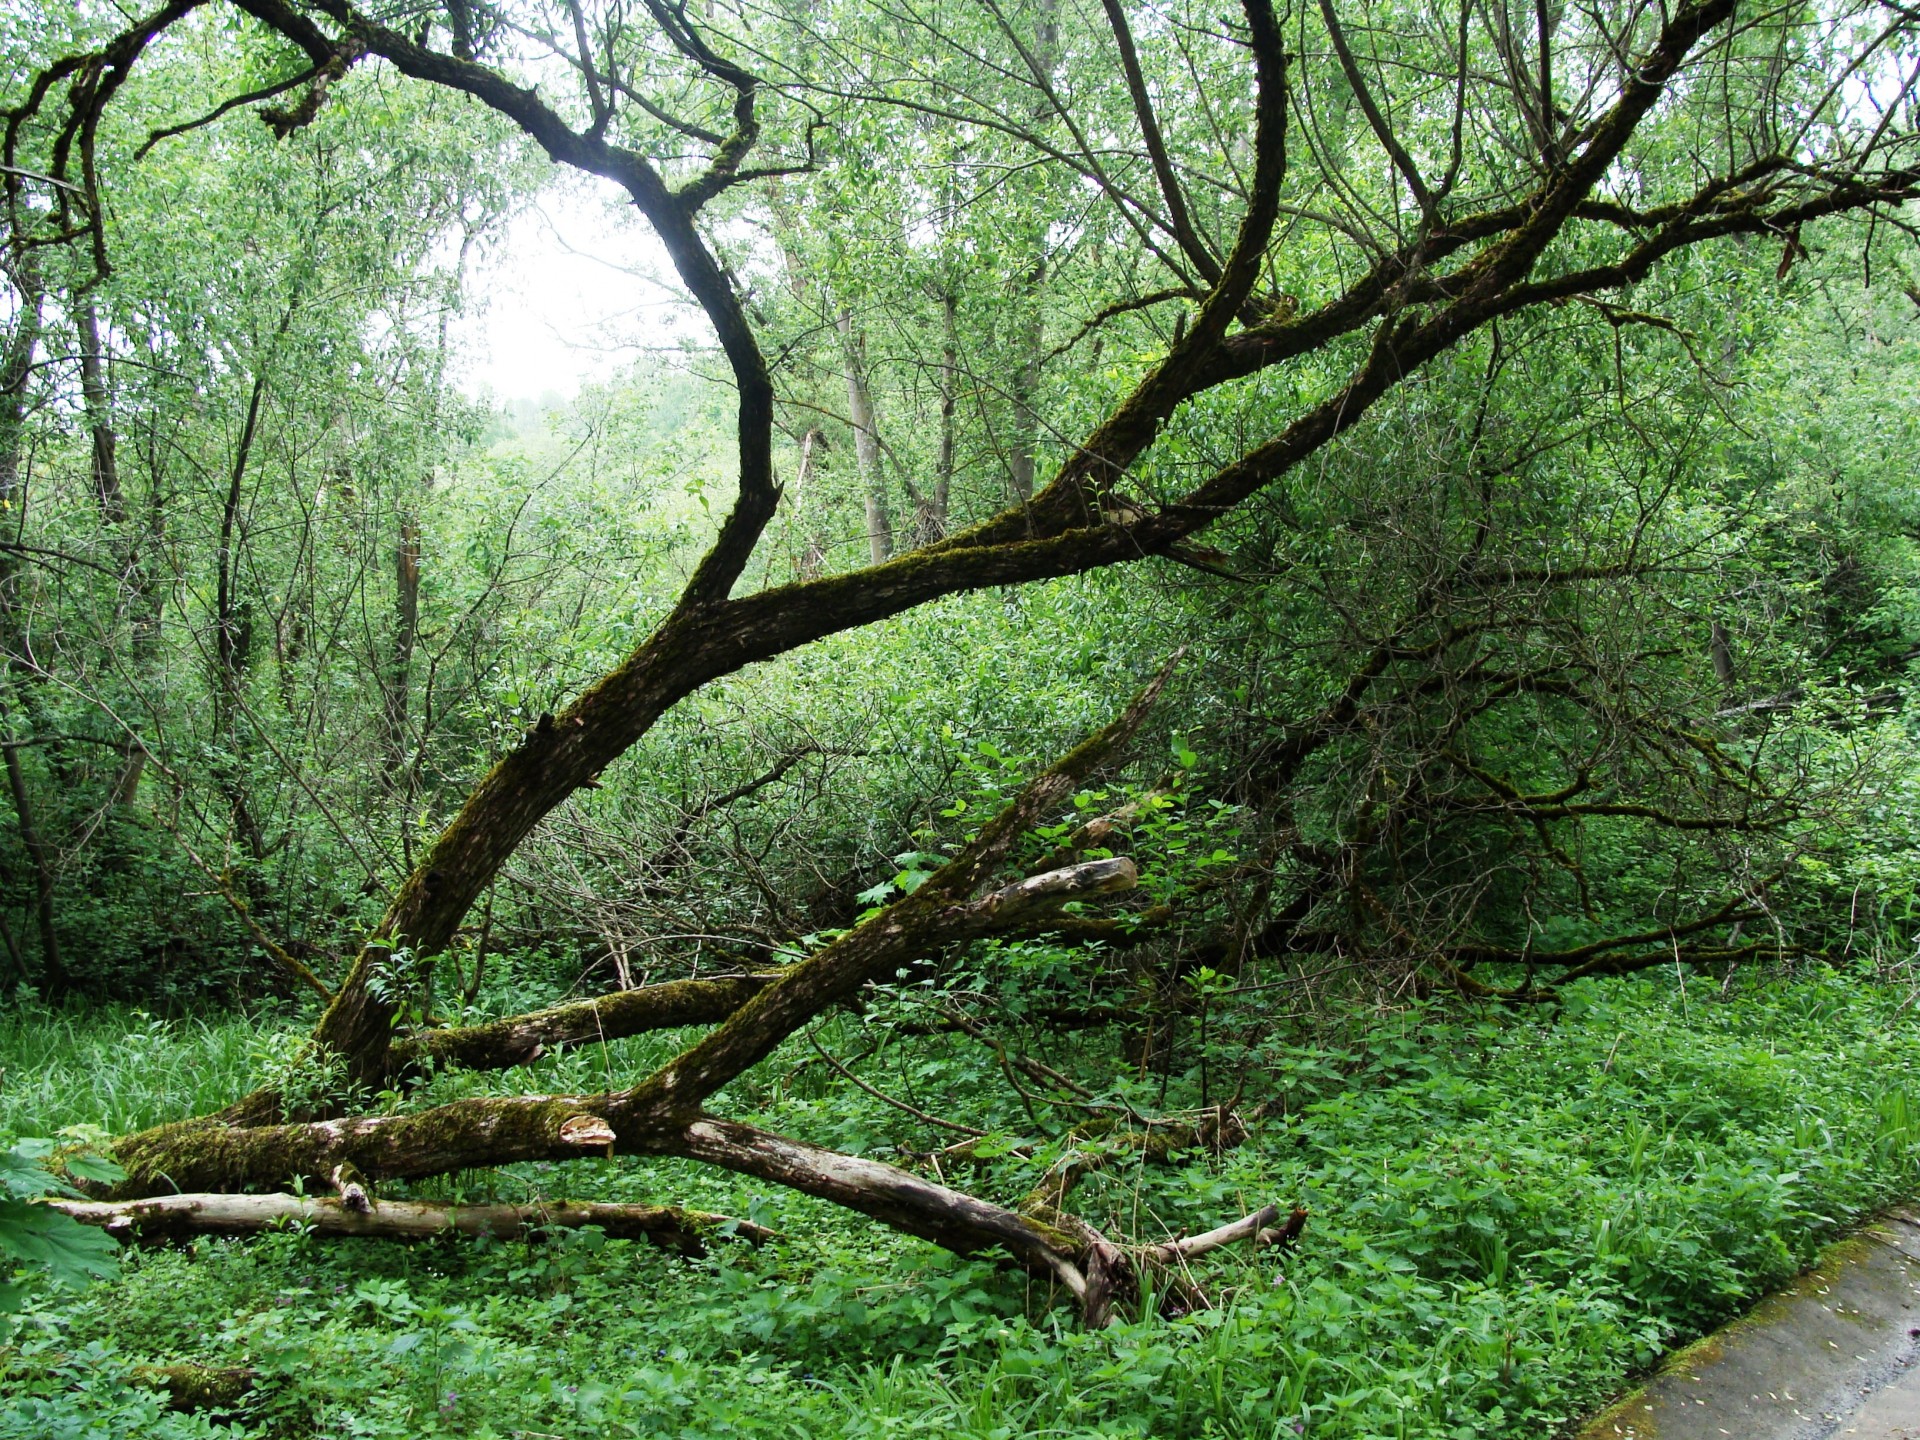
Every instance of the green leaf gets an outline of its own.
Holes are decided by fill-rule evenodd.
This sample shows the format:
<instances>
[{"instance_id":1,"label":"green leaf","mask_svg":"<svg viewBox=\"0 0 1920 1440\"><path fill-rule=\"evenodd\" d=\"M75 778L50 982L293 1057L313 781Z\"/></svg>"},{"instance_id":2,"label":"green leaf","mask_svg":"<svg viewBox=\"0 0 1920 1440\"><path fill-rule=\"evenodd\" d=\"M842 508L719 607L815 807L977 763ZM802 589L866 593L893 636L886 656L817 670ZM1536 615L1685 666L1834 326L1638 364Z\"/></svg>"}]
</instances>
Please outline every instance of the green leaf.
<instances>
[{"instance_id":1,"label":"green leaf","mask_svg":"<svg viewBox=\"0 0 1920 1440\"><path fill-rule=\"evenodd\" d=\"M118 1272L119 1246L100 1228L83 1225L67 1216L37 1203L9 1198L0 1200L0 1252L36 1269L43 1270L54 1283L68 1289L81 1289L96 1279L109 1278Z\"/></svg>"},{"instance_id":2,"label":"green leaf","mask_svg":"<svg viewBox=\"0 0 1920 1440\"><path fill-rule=\"evenodd\" d=\"M38 1139L21 1140L7 1150L0 1150L0 1194L24 1198L53 1193L71 1195L73 1190L38 1162L54 1148L52 1142Z\"/></svg>"},{"instance_id":3,"label":"green leaf","mask_svg":"<svg viewBox=\"0 0 1920 1440\"><path fill-rule=\"evenodd\" d=\"M127 1177L125 1170L109 1157L83 1154L70 1157L65 1163L69 1173L80 1179L109 1184L117 1182Z\"/></svg>"}]
</instances>

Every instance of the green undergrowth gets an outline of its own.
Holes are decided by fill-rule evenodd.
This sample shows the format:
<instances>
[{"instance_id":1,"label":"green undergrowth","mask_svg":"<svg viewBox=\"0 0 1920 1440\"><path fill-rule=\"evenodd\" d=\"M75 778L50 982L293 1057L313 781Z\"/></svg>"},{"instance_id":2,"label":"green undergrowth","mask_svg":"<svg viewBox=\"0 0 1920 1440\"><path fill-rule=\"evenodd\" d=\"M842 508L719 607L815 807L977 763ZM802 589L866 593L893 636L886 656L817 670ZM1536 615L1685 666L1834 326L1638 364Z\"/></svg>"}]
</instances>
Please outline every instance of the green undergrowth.
<instances>
[{"instance_id":1,"label":"green undergrowth","mask_svg":"<svg viewBox=\"0 0 1920 1440\"><path fill-rule=\"evenodd\" d=\"M1699 978L1587 983L1556 1014L1435 1006L1353 1009L1246 1051L1246 1092L1287 1101L1242 1149L1168 1168L1119 1165L1086 1181L1077 1203L1095 1222L1147 1238L1208 1227L1266 1201L1311 1209L1303 1244L1293 1255L1221 1254L1201 1277L1219 1308L1173 1321L1132 1318L1092 1334L1031 1283L892 1235L830 1207L680 1164L599 1161L442 1180L436 1193L672 1199L765 1222L783 1237L760 1251L734 1244L699 1262L579 1233L532 1243L327 1243L299 1233L128 1254L119 1280L37 1302L9 1355L0 1436L742 1436L1544 1437L1566 1428L1672 1345L1722 1321L1799 1269L1842 1227L1915 1186L1920 1153L1920 1026L1901 995L1851 976L1740 977L1728 992ZM172 1025L106 1012L83 1018L32 1015L0 1024L0 1124L17 1135L77 1125L120 1129L232 1093L262 1061L243 1024ZM876 1153L930 1144L919 1123L823 1076L804 1045L762 1067L769 1078L729 1103L772 1127ZM125 1375L129 1366L186 1360L256 1368L260 1399L229 1421L167 1415ZM992 1115L1017 1139L1021 1107L991 1094L988 1071L943 1060L883 1075L933 1111ZM651 1059L659 1038L565 1058L543 1087L588 1064L615 1079ZM1016 1162L971 1182L1004 1200L1026 1180ZM851 1017L820 1038L853 1050Z\"/></svg>"}]
</instances>

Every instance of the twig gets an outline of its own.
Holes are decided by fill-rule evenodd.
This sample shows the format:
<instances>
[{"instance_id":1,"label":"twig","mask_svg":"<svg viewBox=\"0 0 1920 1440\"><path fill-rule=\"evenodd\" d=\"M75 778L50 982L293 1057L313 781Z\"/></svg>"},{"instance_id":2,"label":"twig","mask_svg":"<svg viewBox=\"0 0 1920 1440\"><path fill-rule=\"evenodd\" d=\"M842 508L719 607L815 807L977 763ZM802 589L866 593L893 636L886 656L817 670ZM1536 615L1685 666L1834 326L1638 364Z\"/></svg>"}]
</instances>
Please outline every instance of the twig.
<instances>
[{"instance_id":1,"label":"twig","mask_svg":"<svg viewBox=\"0 0 1920 1440\"><path fill-rule=\"evenodd\" d=\"M245 900L233 890L224 872L217 871L183 838L179 843L192 862L200 869L245 925L255 941L263 950L294 978L312 988L327 1005L333 1004L334 996L312 970L269 936L253 916Z\"/></svg>"},{"instance_id":2,"label":"twig","mask_svg":"<svg viewBox=\"0 0 1920 1440\"><path fill-rule=\"evenodd\" d=\"M837 1073L867 1094L928 1124L976 1138L984 1138L988 1132L937 1117L895 1097L891 1097L857 1076L828 1053L820 1044L815 1031L808 1030L808 1040L821 1059Z\"/></svg>"}]
</instances>

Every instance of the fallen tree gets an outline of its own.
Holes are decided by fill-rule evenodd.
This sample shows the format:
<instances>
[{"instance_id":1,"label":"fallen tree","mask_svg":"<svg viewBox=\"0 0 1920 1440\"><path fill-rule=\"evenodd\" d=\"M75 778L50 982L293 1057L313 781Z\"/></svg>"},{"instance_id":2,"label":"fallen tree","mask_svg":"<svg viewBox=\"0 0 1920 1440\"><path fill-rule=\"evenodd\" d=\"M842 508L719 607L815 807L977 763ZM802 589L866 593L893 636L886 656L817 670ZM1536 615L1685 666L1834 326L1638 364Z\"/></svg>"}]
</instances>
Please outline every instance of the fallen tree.
<instances>
[{"instance_id":1,"label":"fallen tree","mask_svg":"<svg viewBox=\"0 0 1920 1440\"><path fill-rule=\"evenodd\" d=\"M141 1199L174 1191L236 1193L301 1177L319 1182L348 1170L370 1186L490 1165L622 1155L685 1157L822 1198L959 1253L1004 1252L1018 1267L1062 1286L1092 1323L1103 1323L1118 1299L1138 1291L1140 1269L1168 1263L1158 1247L1129 1250L1052 1205L1032 1214L983 1201L884 1162L842 1154L707 1113L705 1103L820 1013L937 945L955 944L1025 926L1061 903L1131 890L1138 874L1125 857L1091 860L989 887L1014 845L1117 751L1141 723L1172 670L1170 664L1119 718L1034 779L952 859L915 890L775 977L757 977L753 993L718 1026L633 1088L593 1095L489 1097L456 1101L416 1113L238 1126L203 1120L167 1126L116 1142L113 1153L128 1173L98 1204L68 1211L88 1223L245 1233L288 1211L283 1200L215 1202L202 1195L139 1207ZM390 1222L375 1204L361 1217L322 1201L311 1213L343 1231L383 1226L392 1234L450 1221L444 1210L396 1210ZM646 1222L662 1233L690 1226L677 1213L653 1212ZM1257 1235L1263 1223L1222 1231L1228 1238Z\"/></svg>"},{"instance_id":2,"label":"fallen tree","mask_svg":"<svg viewBox=\"0 0 1920 1440\"><path fill-rule=\"evenodd\" d=\"M579 1202L449 1204L364 1197L353 1200L324 1196L214 1193L173 1195L123 1202L53 1200L48 1205L82 1223L99 1226L118 1239L157 1243L204 1235L246 1236L281 1229L299 1229L316 1235L390 1239L425 1239L454 1235L515 1239L537 1231L596 1228L612 1239L643 1240L684 1255L702 1256L711 1240L737 1237L761 1244L773 1233L750 1222L668 1206Z\"/></svg>"}]
</instances>

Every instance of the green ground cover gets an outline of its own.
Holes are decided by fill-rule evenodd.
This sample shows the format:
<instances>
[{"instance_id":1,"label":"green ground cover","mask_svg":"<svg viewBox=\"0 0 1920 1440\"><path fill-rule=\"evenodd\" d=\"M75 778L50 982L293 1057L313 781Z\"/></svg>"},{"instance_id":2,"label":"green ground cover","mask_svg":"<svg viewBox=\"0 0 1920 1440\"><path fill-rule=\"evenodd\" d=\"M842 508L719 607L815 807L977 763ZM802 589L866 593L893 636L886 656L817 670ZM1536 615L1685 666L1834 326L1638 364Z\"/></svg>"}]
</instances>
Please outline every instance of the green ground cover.
<instances>
[{"instance_id":1,"label":"green ground cover","mask_svg":"<svg viewBox=\"0 0 1920 1440\"><path fill-rule=\"evenodd\" d=\"M1168 1168L1121 1168L1088 1182L1083 1209L1127 1215L1136 1234L1201 1225L1270 1199L1313 1212L1296 1255L1223 1255L1203 1278L1220 1307L1176 1321L1131 1319L1090 1335L1032 1286L807 1201L683 1167L610 1162L510 1172L485 1183L537 1193L684 1200L772 1224L784 1239L758 1252L734 1245L699 1263L585 1233L530 1243L323 1242L298 1234L128 1254L119 1280L34 1301L8 1355L0 1436L574 1436L1051 1435L1435 1437L1547 1436L1599 1403L1668 1346L1715 1324L1802 1266L1840 1227L1912 1187L1920 1144L1920 1027L1903 993L1827 972L1737 980L1725 991L1699 978L1585 983L1559 1014L1356 1006L1254 1056L1257 1080L1288 1100L1242 1149ZM0 1128L40 1136L79 1124L114 1132L205 1107L267 1063L248 1021L165 1023L117 1011L77 1016L28 1011L0 1022ZM754 1101L767 1124L877 1153L915 1141L910 1120L820 1076L798 1051ZM129 1365L187 1360L259 1369L261 1402L229 1422L168 1415L125 1376ZM624 1070L644 1055L614 1046L560 1062ZM948 1064L915 1094L938 1110L941 1084L966 1084L968 1067Z\"/></svg>"}]
</instances>

